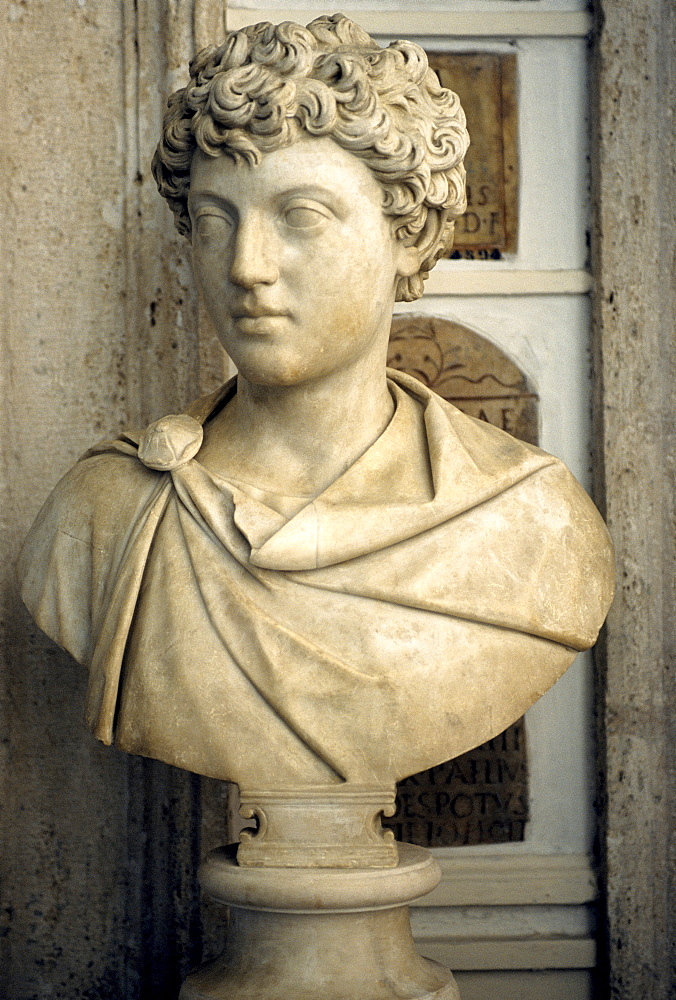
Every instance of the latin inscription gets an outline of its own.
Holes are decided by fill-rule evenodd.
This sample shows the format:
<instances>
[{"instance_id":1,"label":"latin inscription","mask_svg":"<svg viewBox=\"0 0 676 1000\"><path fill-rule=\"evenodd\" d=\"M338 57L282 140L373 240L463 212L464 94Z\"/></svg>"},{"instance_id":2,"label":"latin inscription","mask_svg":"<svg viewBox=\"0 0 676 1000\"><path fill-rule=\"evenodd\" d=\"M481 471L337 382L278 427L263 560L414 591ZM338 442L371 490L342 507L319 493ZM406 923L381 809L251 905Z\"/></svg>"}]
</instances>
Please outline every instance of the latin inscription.
<instances>
[{"instance_id":1,"label":"latin inscription","mask_svg":"<svg viewBox=\"0 0 676 1000\"><path fill-rule=\"evenodd\" d=\"M404 780L398 787L396 815L385 822L399 840L424 846L455 846L523 840L528 813L528 791L524 723L520 721L495 739L456 759Z\"/></svg>"},{"instance_id":2,"label":"latin inscription","mask_svg":"<svg viewBox=\"0 0 676 1000\"><path fill-rule=\"evenodd\" d=\"M427 52L429 62L443 84L457 93L466 114L471 143L465 161L467 173L467 212L456 221L454 249L450 252L450 257L483 260L501 258L502 254L516 252L518 200L516 73L516 56L511 54L477 53Z\"/></svg>"}]
</instances>

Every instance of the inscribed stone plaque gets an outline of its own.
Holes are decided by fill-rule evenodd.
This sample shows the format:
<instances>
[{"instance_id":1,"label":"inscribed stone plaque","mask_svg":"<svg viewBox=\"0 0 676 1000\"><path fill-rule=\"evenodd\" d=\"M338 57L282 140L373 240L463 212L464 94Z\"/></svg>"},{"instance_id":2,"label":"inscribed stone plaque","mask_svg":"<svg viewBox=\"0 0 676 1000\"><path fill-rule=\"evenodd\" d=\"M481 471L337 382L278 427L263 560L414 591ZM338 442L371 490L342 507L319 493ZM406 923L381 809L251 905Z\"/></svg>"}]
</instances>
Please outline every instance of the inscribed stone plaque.
<instances>
[{"instance_id":1,"label":"inscribed stone plaque","mask_svg":"<svg viewBox=\"0 0 676 1000\"><path fill-rule=\"evenodd\" d=\"M436 52L427 52L429 62L443 84L457 93L465 110L471 142L465 161L467 173L467 212L456 221L454 246L449 255L453 258L476 259L499 259L503 253L515 253L517 246L518 177L517 142L516 57L512 54Z\"/></svg>"},{"instance_id":2,"label":"inscribed stone plaque","mask_svg":"<svg viewBox=\"0 0 676 1000\"><path fill-rule=\"evenodd\" d=\"M400 840L428 847L523 841L528 812L528 781L525 728L522 718L499 736L456 759L404 780L398 785L396 815L383 821ZM538 435L537 397L524 374L498 347L470 329L452 321L422 316L398 316L393 320L387 364L415 377L468 414L494 424L525 441L536 444Z\"/></svg>"}]
</instances>

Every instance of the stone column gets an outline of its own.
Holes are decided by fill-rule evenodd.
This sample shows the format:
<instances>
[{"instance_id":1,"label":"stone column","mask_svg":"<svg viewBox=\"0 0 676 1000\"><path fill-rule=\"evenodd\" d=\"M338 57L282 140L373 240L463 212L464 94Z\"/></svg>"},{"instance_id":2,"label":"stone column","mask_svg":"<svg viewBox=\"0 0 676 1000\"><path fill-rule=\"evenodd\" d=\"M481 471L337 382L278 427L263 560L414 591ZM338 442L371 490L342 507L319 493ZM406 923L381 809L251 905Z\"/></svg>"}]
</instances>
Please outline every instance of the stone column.
<instances>
[{"instance_id":1,"label":"stone column","mask_svg":"<svg viewBox=\"0 0 676 1000\"><path fill-rule=\"evenodd\" d=\"M602 875L606 904L602 996L628 1000L667 1000L673 988L676 931L674 862L676 733L675 729L673 471L674 447L674 303L676 192L674 183L676 86L673 63L676 13L672 0L599 0L596 13L593 190L594 339L596 448L595 458L596 498L606 516L617 550L618 593L607 624L604 647L599 657L598 690Z\"/></svg>"}]
</instances>

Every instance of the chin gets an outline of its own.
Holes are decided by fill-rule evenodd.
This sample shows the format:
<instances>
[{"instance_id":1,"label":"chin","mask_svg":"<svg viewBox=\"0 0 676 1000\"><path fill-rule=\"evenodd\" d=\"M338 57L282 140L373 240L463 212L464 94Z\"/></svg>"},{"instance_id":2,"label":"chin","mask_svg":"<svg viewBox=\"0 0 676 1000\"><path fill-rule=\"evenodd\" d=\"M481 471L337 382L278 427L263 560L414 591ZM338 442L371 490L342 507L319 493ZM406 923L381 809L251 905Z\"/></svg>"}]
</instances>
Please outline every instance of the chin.
<instances>
[{"instance_id":1,"label":"chin","mask_svg":"<svg viewBox=\"0 0 676 1000\"><path fill-rule=\"evenodd\" d=\"M248 363L242 359L233 359L239 374L253 385L268 386L290 387L310 380L314 376L305 369L299 366L287 365L265 365Z\"/></svg>"},{"instance_id":2,"label":"chin","mask_svg":"<svg viewBox=\"0 0 676 1000\"><path fill-rule=\"evenodd\" d=\"M232 343L225 348L241 376L253 385L268 386L289 387L320 379L330 373L333 369L320 363L325 359L315 359L314 365L305 352L296 349L294 345L276 343L271 339L261 339L256 341L250 340L246 343Z\"/></svg>"}]
</instances>

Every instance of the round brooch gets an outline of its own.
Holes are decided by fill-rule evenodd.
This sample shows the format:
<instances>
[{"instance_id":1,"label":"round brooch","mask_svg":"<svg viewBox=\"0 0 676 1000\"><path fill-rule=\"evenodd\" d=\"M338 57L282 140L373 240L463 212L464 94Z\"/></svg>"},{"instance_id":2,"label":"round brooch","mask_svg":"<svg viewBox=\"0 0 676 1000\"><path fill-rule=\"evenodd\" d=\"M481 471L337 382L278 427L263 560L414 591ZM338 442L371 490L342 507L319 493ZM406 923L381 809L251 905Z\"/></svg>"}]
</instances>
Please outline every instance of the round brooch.
<instances>
[{"instance_id":1,"label":"round brooch","mask_svg":"<svg viewBox=\"0 0 676 1000\"><path fill-rule=\"evenodd\" d=\"M138 448L138 456L142 463L153 470L162 471L171 471L185 464L197 454L203 442L203 429L200 423L188 415L167 415L150 424L141 437Z\"/></svg>"}]
</instances>

